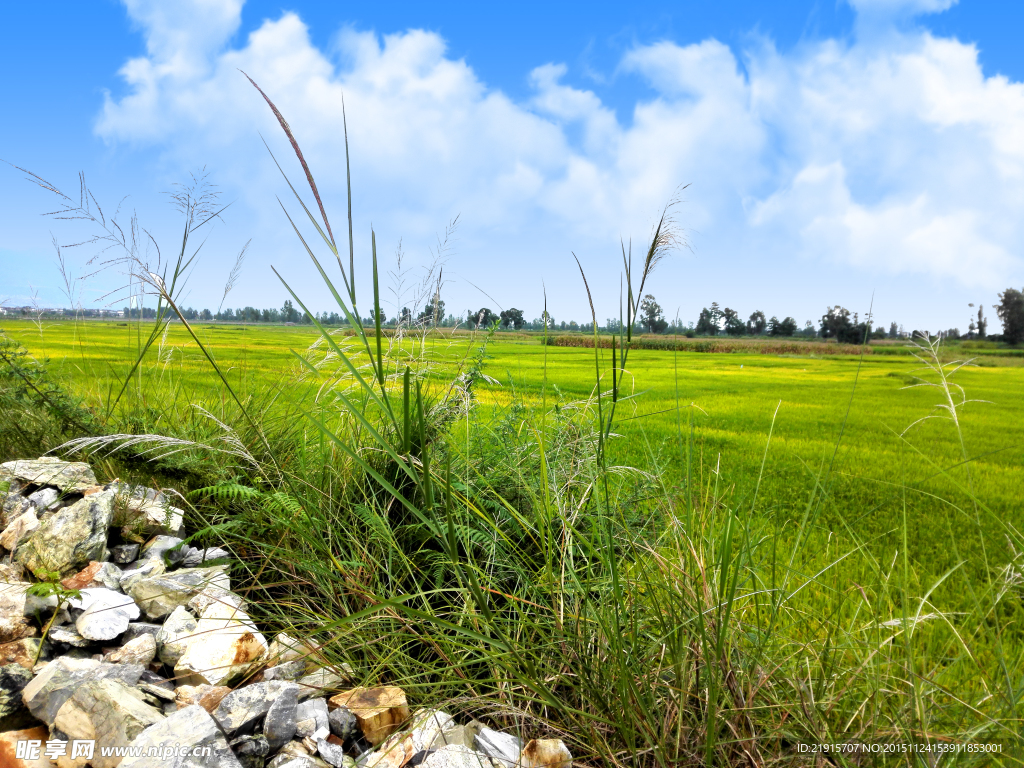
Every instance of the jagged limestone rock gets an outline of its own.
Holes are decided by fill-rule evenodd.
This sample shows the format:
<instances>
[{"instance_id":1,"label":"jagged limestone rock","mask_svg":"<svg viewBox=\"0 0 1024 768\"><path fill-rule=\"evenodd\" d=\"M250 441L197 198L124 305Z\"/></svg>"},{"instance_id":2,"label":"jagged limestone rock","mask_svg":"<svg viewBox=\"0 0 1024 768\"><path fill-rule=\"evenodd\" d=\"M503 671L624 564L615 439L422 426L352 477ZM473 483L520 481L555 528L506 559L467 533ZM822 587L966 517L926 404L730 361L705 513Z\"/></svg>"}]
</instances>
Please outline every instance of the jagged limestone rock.
<instances>
[{"instance_id":1,"label":"jagged limestone rock","mask_svg":"<svg viewBox=\"0 0 1024 768\"><path fill-rule=\"evenodd\" d=\"M185 569L140 579L126 590L150 619L158 619L168 615L178 606L187 605L196 594L209 587L216 586L225 589L230 589L230 580L223 565L207 568Z\"/></svg>"},{"instance_id":2,"label":"jagged limestone rock","mask_svg":"<svg viewBox=\"0 0 1024 768\"><path fill-rule=\"evenodd\" d=\"M146 703L142 693L118 680L108 678L85 682L77 688L58 711L54 723L55 728L67 736L68 740L81 739L94 739L100 745L124 745L130 743L147 728L165 719L160 710ZM121 762L122 756L104 756L97 751L90 762L96 768L113 768Z\"/></svg>"},{"instance_id":3,"label":"jagged limestone rock","mask_svg":"<svg viewBox=\"0 0 1024 768\"><path fill-rule=\"evenodd\" d=\"M149 634L143 634L104 656L104 661L111 663L119 663L138 664L147 667L155 658L157 649L155 637Z\"/></svg>"},{"instance_id":4,"label":"jagged limestone rock","mask_svg":"<svg viewBox=\"0 0 1024 768\"><path fill-rule=\"evenodd\" d=\"M260 720L264 718L279 695L290 688L294 689L294 684L276 681L251 684L233 691L223 698L213 714L215 720L228 737L250 732Z\"/></svg>"},{"instance_id":5,"label":"jagged limestone rock","mask_svg":"<svg viewBox=\"0 0 1024 768\"><path fill-rule=\"evenodd\" d=\"M187 642L185 651L175 665L175 674L183 683L194 684L228 685L246 672L252 664L263 656L267 649L267 642L246 613L227 602L215 602L207 606L200 615L195 634L202 638L202 642Z\"/></svg>"},{"instance_id":6,"label":"jagged limestone rock","mask_svg":"<svg viewBox=\"0 0 1024 768\"><path fill-rule=\"evenodd\" d=\"M23 483L44 486L53 486L64 492L81 492L98 485L95 476L88 464L79 462L67 462L51 457L43 457L35 460L18 460L0 464L0 483L6 478L13 478Z\"/></svg>"},{"instance_id":7,"label":"jagged limestone rock","mask_svg":"<svg viewBox=\"0 0 1024 768\"><path fill-rule=\"evenodd\" d=\"M65 656L53 660L44 666L22 692L23 701L35 717L49 725L53 724L57 712L77 688L87 681L109 678L116 679L131 687L137 684L144 670L139 665L109 664L93 660Z\"/></svg>"},{"instance_id":8,"label":"jagged limestone rock","mask_svg":"<svg viewBox=\"0 0 1024 768\"><path fill-rule=\"evenodd\" d=\"M57 572L64 576L69 576L80 570L90 562L105 560L107 530L113 511L113 496L108 491L87 496L70 506L59 510L43 521L20 545L14 559L27 568L38 578L43 579L47 572Z\"/></svg>"},{"instance_id":9,"label":"jagged limestone rock","mask_svg":"<svg viewBox=\"0 0 1024 768\"><path fill-rule=\"evenodd\" d=\"M297 721L297 700L298 686L285 684L279 690L275 699L268 710L265 718L263 730L264 734L270 743L272 750L277 750L293 739L296 733Z\"/></svg>"},{"instance_id":10,"label":"jagged limestone rock","mask_svg":"<svg viewBox=\"0 0 1024 768\"><path fill-rule=\"evenodd\" d=\"M138 748L144 756L150 747L176 745L193 753L198 749L199 753L177 758L161 757L126 757L120 764L120 768L166 768L171 765L181 768L242 768L241 764L234 755L225 737L210 714L198 706L189 706L174 713L143 731L129 745ZM202 756L202 750L210 747L210 756Z\"/></svg>"}]
</instances>

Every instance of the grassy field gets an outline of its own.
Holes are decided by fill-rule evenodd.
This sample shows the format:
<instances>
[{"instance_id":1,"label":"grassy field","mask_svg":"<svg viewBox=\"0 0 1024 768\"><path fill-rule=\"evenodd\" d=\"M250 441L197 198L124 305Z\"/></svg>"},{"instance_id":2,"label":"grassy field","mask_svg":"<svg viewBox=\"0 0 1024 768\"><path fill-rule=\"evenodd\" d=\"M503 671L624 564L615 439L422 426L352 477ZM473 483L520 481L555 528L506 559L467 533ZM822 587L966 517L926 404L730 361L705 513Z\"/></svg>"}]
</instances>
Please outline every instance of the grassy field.
<instances>
[{"instance_id":1,"label":"grassy field","mask_svg":"<svg viewBox=\"0 0 1024 768\"><path fill-rule=\"evenodd\" d=\"M942 741L952 732L980 734L977 740L1012 744L1024 690L1024 630L1021 626L1019 536L1024 475L1024 369L1017 358L985 356L953 378L973 401L959 410L960 429L946 419L931 419L904 430L925 416L935 415L946 393L933 387L904 388L930 375L910 355L771 355L739 352L716 354L638 349L631 352L609 456L610 463L639 470L614 490L615 510L660 558L665 518L649 519L652 499L666 500L698 537L705 525L725 573L733 545L748 559L730 587L751 595L790 590L784 623L774 603L745 602L736 642L757 646L755 669L770 665L812 701L796 704L791 693L765 706L768 720L795 706L820 739L862 735L869 719L874 739L911 732ZM105 422L125 431L180 435L194 428L194 403L230 424L238 424L238 412L194 342L174 324L135 373L116 409L112 405L141 343L137 326L111 323L28 323L8 320L1 328L64 379ZM452 441L502 467L502 436L530 428L529 411L552 420L588 420L594 412L595 351L584 348L543 345L538 338L500 334L407 340L387 357L398 371L405 356L421 360L424 387L439 389L466 360L480 359L488 378L475 388L476 406L449 426ZM313 374L293 353L320 362L324 355L307 351L318 335L311 328L209 325L197 330L240 397L288 420L311 403L322 405L332 382L330 365ZM609 377L612 350L600 348L598 368ZM773 737L782 754L793 735ZM895 685L904 702L885 701ZM807 711L825 709L818 723ZM307 429L302 441L318 439Z\"/></svg>"}]
</instances>

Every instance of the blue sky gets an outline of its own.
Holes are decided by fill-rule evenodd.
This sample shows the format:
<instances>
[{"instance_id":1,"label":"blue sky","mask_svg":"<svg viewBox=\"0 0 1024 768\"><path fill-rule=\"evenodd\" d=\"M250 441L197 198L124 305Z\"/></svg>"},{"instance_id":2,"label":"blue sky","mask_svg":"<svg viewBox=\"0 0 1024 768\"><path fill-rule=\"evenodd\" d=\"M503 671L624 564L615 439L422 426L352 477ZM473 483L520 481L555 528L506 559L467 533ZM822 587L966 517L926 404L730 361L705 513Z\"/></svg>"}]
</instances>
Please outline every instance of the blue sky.
<instances>
[{"instance_id":1,"label":"blue sky","mask_svg":"<svg viewBox=\"0 0 1024 768\"><path fill-rule=\"evenodd\" d=\"M288 191L260 140L261 133L296 181L302 176L265 104L237 70L246 69L281 107L305 150L336 231L345 229L344 153L340 137L340 96L345 93L352 147L357 276L365 276L372 224L383 267L392 271L399 242L408 271L400 299L384 293L398 305L415 301L415 285L450 220L460 218L444 267L447 309L518 307L537 317L546 294L554 317L585 320L589 312L572 253L586 268L601 319L618 313L619 238L642 242L664 203L686 184L674 213L690 247L669 255L649 288L668 313L692 319L712 300L740 311L815 320L834 303L864 314L873 300L876 322L932 329L968 325L968 302L993 304L1000 289L1024 284L1022 204L1024 192L1024 59L1013 36L1024 21L1024 4L938 0L881 0L699 3L339 4L192 0L171 4L133 0L48 7L28 3L6 9L0 44L5 120L0 121L0 158L34 171L77 199L80 169L107 215L119 206L122 224L135 212L166 255L174 251L179 223L166 195L202 166L231 207L209 232L184 303L216 308L238 250L253 241L227 305L280 306L286 294L269 269L273 264L317 310L331 307L275 199ZM80 223L46 219L55 200L7 165L0 168L0 302L66 305L52 242L79 242L93 233ZM102 306L128 278L115 266L94 275L96 248L64 249L66 260L84 306Z\"/></svg>"}]
</instances>

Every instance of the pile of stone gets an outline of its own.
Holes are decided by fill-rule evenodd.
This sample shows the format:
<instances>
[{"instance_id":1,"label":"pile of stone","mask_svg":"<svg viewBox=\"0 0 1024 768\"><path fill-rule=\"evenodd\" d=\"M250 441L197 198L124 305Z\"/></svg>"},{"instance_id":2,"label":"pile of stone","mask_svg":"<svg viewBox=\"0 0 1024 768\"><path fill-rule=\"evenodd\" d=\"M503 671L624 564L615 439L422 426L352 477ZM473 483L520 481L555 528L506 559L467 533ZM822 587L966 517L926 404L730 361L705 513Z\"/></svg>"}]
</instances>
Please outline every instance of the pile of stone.
<instances>
[{"instance_id":1,"label":"pile of stone","mask_svg":"<svg viewBox=\"0 0 1024 768\"><path fill-rule=\"evenodd\" d=\"M218 548L196 549L183 542L183 513L161 492L116 482L100 486L88 464L45 458L0 464L0 766L111 767L179 766L237 768L414 768L570 768L572 757L560 739L522 739L475 722L461 725L442 710L410 711L404 691L396 687L357 687L352 668L326 666L316 648L281 633L269 644L249 615L244 598L231 591L228 553ZM102 755L101 747L138 747L134 755ZM95 749L87 756L67 748L78 741L93 741ZM45 751L26 752L26 743L45 744ZM177 749L172 759L163 748Z\"/></svg>"}]
</instances>

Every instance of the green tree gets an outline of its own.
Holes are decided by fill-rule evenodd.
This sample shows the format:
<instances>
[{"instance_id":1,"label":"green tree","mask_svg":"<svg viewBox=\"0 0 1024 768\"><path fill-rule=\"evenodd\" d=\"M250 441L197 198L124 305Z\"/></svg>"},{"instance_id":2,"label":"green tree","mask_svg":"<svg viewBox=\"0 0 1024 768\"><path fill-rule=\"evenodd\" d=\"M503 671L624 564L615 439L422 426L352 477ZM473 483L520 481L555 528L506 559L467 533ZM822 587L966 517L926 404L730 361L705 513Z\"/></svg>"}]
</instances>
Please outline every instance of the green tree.
<instances>
[{"instance_id":1,"label":"green tree","mask_svg":"<svg viewBox=\"0 0 1024 768\"><path fill-rule=\"evenodd\" d=\"M482 308L476 312L469 311L467 315L467 323L475 328L485 327L489 327L496 321L500 320L500 316L492 311L490 308Z\"/></svg>"},{"instance_id":2,"label":"green tree","mask_svg":"<svg viewBox=\"0 0 1024 768\"><path fill-rule=\"evenodd\" d=\"M524 315L522 310L515 308L511 308L500 313L501 325L506 328L511 324L515 330L520 330L525 323Z\"/></svg>"},{"instance_id":3,"label":"green tree","mask_svg":"<svg viewBox=\"0 0 1024 768\"><path fill-rule=\"evenodd\" d=\"M646 294L642 300L639 307L639 315L642 327L650 333L661 333L668 327L668 323L664 318L663 311L652 295Z\"/></svg>"},{"instance_id":4,"label":"green tree","mask_svg":"<svg viewBox=\"0 0 1024 768\"><path fill-rule=\"evenodd\" d=\"M719 328L715 314L712 309L707 308L703 308L700 314L694 331L699 335L717 335Z\"/></svg>"},{"instance_id":5,"label":"green tree","mask_svg":"<svg viewBox=\"0 0 1024 768\"><path fill-rule=\"evenodd\" d=\"M281 310L281 319L285 322L296 322L298 319L298 312L294 307L290 299L286 299Z\"/></svg>"},{"instance_id":6,"label":"green tree","mask_svg":"<svg viewBox=\"0 0 1024 768\"><path fill-rule=\"evenodd\" d=\"M435 297L425 305L422 311L417 317L417 321L428 325L435 326L441 324L444 319L445 302L439 298Z\"/></svg>"},{"instance_id":7,"label":"green tree","mask_svg":"<svg viewBox=\"0 0 1024 768\"><path fill-rule=\"evenodd\" d=\"M767 320L763 312L759 310L755 310L749 317L747 326L748 332L752 335L760 335L764 333L767 326Z\"/></svg>"},{"instance_id":8,"label":"green tree","mask_svg":"<svg viewBox=\"0 0 1024 768\"><path fill-rule=\"evenodd\" d=\"M1017 344L1024 340L1024 293L1013 288L1009 288L999 294L1000 304L996 306L997 314L1003 326L1003 339L1010 344Z\"/></svg>"}]
</instances>

